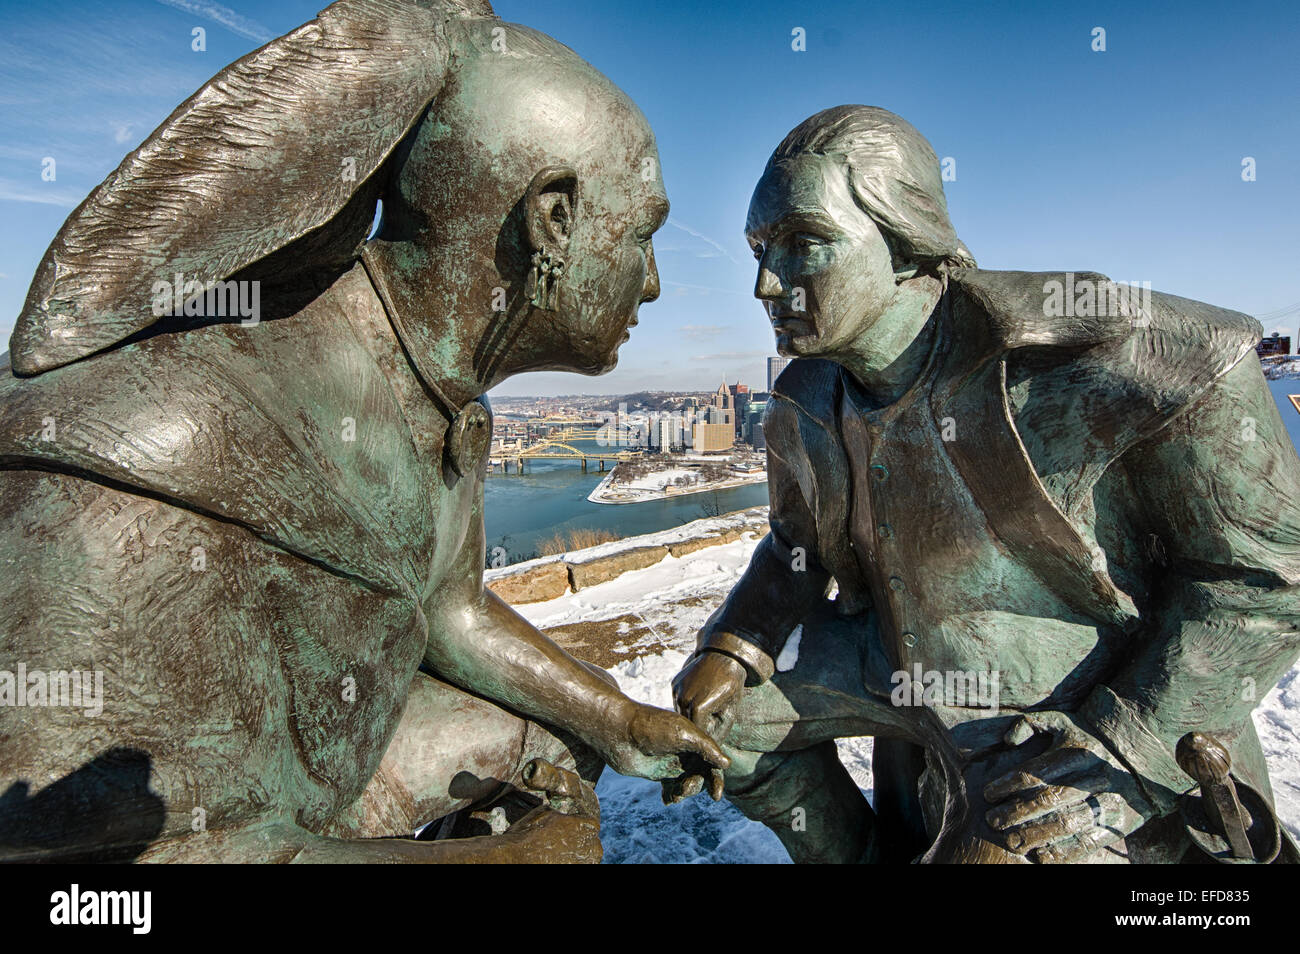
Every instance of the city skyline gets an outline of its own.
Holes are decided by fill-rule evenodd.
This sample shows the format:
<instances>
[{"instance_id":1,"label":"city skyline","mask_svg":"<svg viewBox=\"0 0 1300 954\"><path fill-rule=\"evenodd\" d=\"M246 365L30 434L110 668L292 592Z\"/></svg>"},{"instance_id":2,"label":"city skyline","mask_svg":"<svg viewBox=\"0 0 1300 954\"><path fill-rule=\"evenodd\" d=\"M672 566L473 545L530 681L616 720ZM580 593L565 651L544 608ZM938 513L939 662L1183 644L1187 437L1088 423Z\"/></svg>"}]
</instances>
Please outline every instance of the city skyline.
<instances>
[{"instance_id":1,"label":"city skyline","mask_svg":"<svg viewBox=\"0 0 1300 954\"><path fill-rule=\"evenodd\" d=\"M1137 11L1121 3L1093 3L1086 11L1026 10L1008 2L971 9L954 1L928 6L923 23L908 9L873 9L868 17L854 4L720 3L706 11L676 0L646 10L579 0L496 0L499 16L544 30L577 51L636 100L656 133L672 212L654 239L663 288L659 301L645 305L615 371L601 378L548 371L518 376L492 392L493 396L614 395L646 390L710 390L719 379L764 382L765 359L775 354L770 326L752 294L756 268L742 234L750 194L774 145L800 120L827 106L858 101L890 108L921 130L956 176L944 184L953 224L983 268L1092 271L1256 315L1265 329L1295 335L1300 306L1288 277L1298 248L1293 225L1300 213L1300 139L1294 111L1296 22L1283 3L1259 3L1250 17L1223 17L1211 3L1156 4ZM8 224L0 236L0 334L7 339L41 255L69 212L175 107L221 67L315 16L323 0L226 0L74 0L57 6L5 4L0 49L0 133L0 206ZM915 69L915 49L922 41L928 53L924 70ZM44 159L57 159L57 179L42 178ZM191 49L195 28L205 29L205 50ZM1094 50L1098 27L1105 30L1106 50Z\"/></svg>"}]
</instances>

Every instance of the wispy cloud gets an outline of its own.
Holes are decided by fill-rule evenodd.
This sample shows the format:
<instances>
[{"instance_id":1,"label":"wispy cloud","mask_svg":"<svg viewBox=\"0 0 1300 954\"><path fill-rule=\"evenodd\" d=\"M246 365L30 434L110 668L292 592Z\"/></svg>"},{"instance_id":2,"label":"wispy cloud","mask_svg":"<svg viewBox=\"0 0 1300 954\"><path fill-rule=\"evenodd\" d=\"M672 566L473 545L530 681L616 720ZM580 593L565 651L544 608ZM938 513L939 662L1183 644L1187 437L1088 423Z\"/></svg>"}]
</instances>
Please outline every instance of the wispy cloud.
<instances>
[{"instance_id":1,"label":"wispy cloud","mask_svg":"<svg viewBox=\"0 0 1300 954\"><path fill-rule=\"evenodd\" d=\"M227 7L207 0L157 0L158 3L181 10L214 22L236 34L263 44L268 42L275 37L267 28Z\"/></svg>"},{"instance_id":2,"label":"wispy cloud","mask_svg":"<svg viewBox=\"0 0 1300 954\"><path fill-rule=\"evenodd\" d=\"M734 289L729 289L693 284L677 282L669 280L661 280L661 284L676 289L676 294L680 295L694 293L706 295L715 293L719 294L738 295L744 297L749 297L747 293Z\"/></svg>"},{"instance_id":3,"label":"wispy cloud","mask_svg":"<svg viewBox=\"0 0 1300 954\"><path fill-rule=\"evenodd\" d=\"M715 338L730 329L724 326L708 325L683 325L679 330L686 338L698 341L703 341Z\"/></svg>"},{"instance_id":4,"label":"wispy cloud","mask_svg":"<svg viewBox=\"0 0 1300 954\"><path fill-rule=\"evenodd\" d=\"M21 25L12 35L0 37L0 104L23 107L16 115L33 121L54 112L56 119L68 114L81 115L66 100L92 98L104 93L135 102L161 98L174 107L174 95L192 92L197 82L210 76L212 65L197 54L189 54L189 37L170 34L152 18L126 32L107 30L102 23L55 22L51 14L42 19ZM167 56L166 52L180 45L187 57Z\"/></svg>"},{"instance_id":5,"label":"wispy cloud","mask_svg":"<svg viewBox=\"0 0 1300 954\"><path fill-rule=\"evenodd\" d=\"M68 208L74 208L84 199L84 195L53 187L29 186L7 180L0 180L0 201L5 201L53 205Z\"/></svg>"},{"instance_id":6,"label":"wispy cloud","mask_svg":"<svg viewBox=\"0 0 1300 954\"><path fill-rule=\"evenodd\" d=\"M752 351L735 351L693 356L692 361L729 361L748 360L768 356L771 352L756 350Z\"/></svg>"},{"instance_id":7,"label":"wispy cloud","mask_svg":"<svg viewBox=\"0 0 1300 954\"><path fill-rule=\"evenodd\" d=\"M667 220L668 224L705 243L718 255L725 257L734 264L742 264L725 247L710 237L670 216ZM716 257L712 254L707 257Z\"/></svg>"}]
</instances>

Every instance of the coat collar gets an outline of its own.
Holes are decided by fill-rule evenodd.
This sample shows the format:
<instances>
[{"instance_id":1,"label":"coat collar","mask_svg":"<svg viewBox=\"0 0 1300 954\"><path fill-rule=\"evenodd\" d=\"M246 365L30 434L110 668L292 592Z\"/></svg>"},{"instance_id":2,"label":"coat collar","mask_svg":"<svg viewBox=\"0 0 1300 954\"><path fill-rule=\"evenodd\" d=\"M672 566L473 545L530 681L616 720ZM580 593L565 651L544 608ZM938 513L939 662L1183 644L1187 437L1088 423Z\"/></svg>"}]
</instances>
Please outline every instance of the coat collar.
<instances>
[{"instance_id":1,"label":"coat collar","mask_svg":"<svg viewBox=\"0 0 1300 954\"><path fill-rule=\"evenodd\" d=\"M944 445L999 538L1072 607L1102 623L1132 630L1139 614L1130 596L1117 588L1107 571L1105 554L1091 540L1079 510L1099 478L1123 453L1167 424L1251 351L1259 327L1249 316L1154 292L1146 315L1051 316L1044 310L1045 285L1068 280L1065 273L991 272L964 270L953 273L946 296L941 363L930 398L934 426L956 425L954 439ZM785 371L775 393L802 411L799 431L812 465L808 498L817 515L822 557L843 585L859 576L846 534L848 489L841 485L847 472L837 412L848 372L822 359L799 359ZM1073 280L1108 281L1098 273L1074 273ZM1020 400L1013 411L1012 389Z\"/></svg>"}]
</instances>

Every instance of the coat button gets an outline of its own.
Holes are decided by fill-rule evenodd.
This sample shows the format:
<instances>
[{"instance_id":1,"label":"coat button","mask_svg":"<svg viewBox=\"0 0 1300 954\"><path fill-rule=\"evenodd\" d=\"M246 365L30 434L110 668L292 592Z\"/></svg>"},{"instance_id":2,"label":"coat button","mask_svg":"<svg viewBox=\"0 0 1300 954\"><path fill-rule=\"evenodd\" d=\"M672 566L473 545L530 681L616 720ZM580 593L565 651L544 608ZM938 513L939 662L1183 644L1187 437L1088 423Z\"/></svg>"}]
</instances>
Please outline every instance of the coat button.
<instances>
[{"instance_id":1,"label":"coat button","mask_svg":"<svg viewBox=\"0 0 1300 954\"><path fill-rule=\"evenodd\" d=\"M893 532L891 527L888 523L879 524L878 531L878 535L882 538L890 538Z\"/></svg>"},{"instance_id":2,"label":"coat button","mask_svg":"<svg viewBox=\"0 0 1300 954\"><path fill-rule=\"evenodd\" d=\"M902 634L902 641L905 647L911 648L916 644L916 636L910 632L906 632Z\"/></svg>"},{"instance_id":3,"label":"coat button","mask_svg":"<svg viewBox=\"0 0 1300 954\"><path fill-rule=\"evenodd\" d=\"M890 589L896 592L902 592L905 588L904 580L897 576L891 576L888 581L888 585Z\"/></svg>"},{"instance_id":4,"label":"coat button","mask_svg":"<svg viewBox=\"0 0 1300 954\"><path fill-rule=\"evenodd\" d=\"M888 476L888 470L886 466L882 464L874 464L870 466L870 471L873 477L878 481L884 481Z\"/></svg>"}]
</instances>

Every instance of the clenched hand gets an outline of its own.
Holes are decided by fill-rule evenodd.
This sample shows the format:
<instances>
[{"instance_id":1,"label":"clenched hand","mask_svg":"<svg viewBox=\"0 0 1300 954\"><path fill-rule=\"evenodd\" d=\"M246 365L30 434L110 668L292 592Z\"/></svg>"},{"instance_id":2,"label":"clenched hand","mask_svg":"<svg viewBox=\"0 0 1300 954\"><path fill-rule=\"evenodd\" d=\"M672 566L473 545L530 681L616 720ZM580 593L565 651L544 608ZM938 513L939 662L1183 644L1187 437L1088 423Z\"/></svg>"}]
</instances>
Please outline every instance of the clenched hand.
<instances>
[{"instance_id":1,"label":"clenched hand","mask_svg":"<svg viewBox=\"0 0 1300 954\"><path fill-rule=\"evenodd\" d=\"M746 674L744 667L736 660L722 653L707 651L691 659L673 681L675 705L682 714L715 739L725 739L733 717L732 706L745 684ZM672 804L694 795L704 789L705 774L696 772L664 782L663 799L666 804ZM708 772L708 784L711 797L716 801L722 797L724 779L721 771L715 767Z\"/></svg>"},{"instance_id":2,"label":"clenched hand","mask_svg":"<svg viewBox=\"0 0 1300 954\"><path fill-rule=\"evenodd\" d=\"M1153 815L1153 810L1140 791L1135 778L1076 717L1066 712L1048 711L1028 714L1017 722L1007 739L1018 744L1036 733L1049 733L1054 737L1049 750L985 785L984 796L993 807L986 814L987 823L1002 836L1007 849L1039 863L1081 862L1132 833Z\"/></svg>"}]
</instances>

